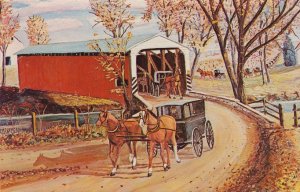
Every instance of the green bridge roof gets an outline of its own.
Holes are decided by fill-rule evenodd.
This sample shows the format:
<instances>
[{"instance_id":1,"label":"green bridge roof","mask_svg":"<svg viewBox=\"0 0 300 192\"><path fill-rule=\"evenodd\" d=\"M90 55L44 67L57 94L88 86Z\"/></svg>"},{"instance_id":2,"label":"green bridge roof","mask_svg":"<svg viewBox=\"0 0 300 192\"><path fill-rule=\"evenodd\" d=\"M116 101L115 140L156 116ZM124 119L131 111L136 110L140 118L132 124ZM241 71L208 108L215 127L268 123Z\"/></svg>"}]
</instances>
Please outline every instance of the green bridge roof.
<instances>
[{"instance_id":1,"label":"green bridge roof","mask_svg":"<svg viewBox=\"0 0 300 192\"><path fill-rule=\"evenodd\" d=\"M68 42L55 43L44 45L40 45L30 46L23 49L17 52L16 55L20 55L49 54L54 54L81 53L95 53L98 51L93 50L88 47L88 44L95 40L87 40L89 41ZM129 41L127 45L127 50L130 51L130 47L131 48L138 44L148 40L156 36L155 34L151 34L149 35L145 35L133 36ZM111 42L112 38L108 39L97 39L98 43L102 50L102 52L110 52L106 41Z\"/></svg>"}]
</instances>

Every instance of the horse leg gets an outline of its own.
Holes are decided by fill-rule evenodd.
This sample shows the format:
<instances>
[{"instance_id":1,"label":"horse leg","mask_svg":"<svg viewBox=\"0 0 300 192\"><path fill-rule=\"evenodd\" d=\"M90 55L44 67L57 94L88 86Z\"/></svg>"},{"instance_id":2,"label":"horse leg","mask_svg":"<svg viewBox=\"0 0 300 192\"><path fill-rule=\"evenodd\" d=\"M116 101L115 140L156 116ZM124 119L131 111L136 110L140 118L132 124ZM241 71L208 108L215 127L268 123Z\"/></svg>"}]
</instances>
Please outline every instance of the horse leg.
<instances>
[{"instance_id":1,"label":"horse leg","mask_svg":"<svg viewBox=\"0 0 300 192\"><path fill-rule=\"evenodd\" d=\"M164 154L165 146L165 142L161 142L160 145L161 148L160 153L163 164L164 171L167 171L168 170L167 165L165 161Z\"/></svg>"},{"instance_id":2,"label":"horse leg","mask_svg":"<svg viewBox=\"0 0 300 192\"><path fill-rule=\"evenodd\" d=\"M150 150L149 148L149 157L148 172L148 177L151 177L152 175L152 165L153 155L155 144L155 142L151 141L149 141L150 148L149 146Z\"/></svg>"},{"instance_id":3,"label":"horse leg","mask_svg":"<svg viewBox=\"0 0 300 192\"><path fill-rule=\"evenodd\" d=\"M167 169L170 169L171 167L171 166L170 163L171 165L170 160L170 149L168 143L169 142L165 142L165 146L167 154Z\"/></svg>"},{"instance_id":4,"label":"horse leg","mask_svg":"<svg viewBox=\"0 0 300 192\"><path fill-rule=\"evenodd\" d=\"M113 166L112 173L111 171L110 176L114 176L116 173L116 167L115 154L116 148L115 150L115 145L110 144L110 149L109 156Z\"/></svg>"},{"instance_id":5,"label":"horse leg","mask_svg":"<svg viewBox=\"0 0 300 192\"><path fill-rule=\"evenodd\" d=\"M118 145L113 148L115 148L113 152L113 156L114 166L110 175L110 176L114 176L116 174L117 170L117 163L119 155L120 150L120 146Z\"/></svg>"},{"instance_id":6,"label":"horse leg","mask_svg":"<svg viewBox=\"0 0 300 192\"><path fill-rule=\"evenodd\" d=\"M132 169L136 169L137 159L137 145L136 147L137 142L135 140L133 143L133 150L134 152L132 164Z\"/></svg>"},{"instance_id":7,"label":"horse leg","mask_svg":"<svg viewBox=\"0 0 300 192\"><path fill-rule=\"evenodd\" d=\"M131 142L130 141L125 143L127 144L127 145L129 149L129 162L132 163L133 161L133 159L134 155L133 155L131 146Z\"/></svg>"},{"instance_id":8,"label":"horse leg","mask_svg":"<svg viewBox=\"0 0 300 192\"><path fill-rule=\"evenodd\" d=\"M180 163L181 161L179 157L178 158L178 153L177 144L175 136L175 130L172 134L172 138L171 139L173 146L174 155L177 163Z\"/></svg>"},{"instance_id":9,"label":"horse leg","mask_svg":"<svg viewBox=\"0 0 300 192\"><path fill-rule=\"evenodd\" d=\"M181 90L181 82L178 82L178 92L181 100L182 98L183 100L183 96Z\"/></svg>"}]
</instances>

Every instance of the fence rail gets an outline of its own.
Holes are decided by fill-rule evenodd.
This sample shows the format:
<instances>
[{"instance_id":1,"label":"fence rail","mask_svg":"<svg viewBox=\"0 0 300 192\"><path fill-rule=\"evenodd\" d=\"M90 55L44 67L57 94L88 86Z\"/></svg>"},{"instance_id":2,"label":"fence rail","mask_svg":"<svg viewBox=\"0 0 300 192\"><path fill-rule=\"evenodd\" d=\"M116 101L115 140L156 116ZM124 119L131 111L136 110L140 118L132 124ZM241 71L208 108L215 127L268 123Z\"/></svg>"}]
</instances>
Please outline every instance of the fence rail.
<instances>
[{"instance_id":1,"label":"fence rail","mask_svg":"<svg viewBox=\"0 0 300 192\"><path fill-rule=\"evenodd\" d=\"M284 122L283 109L281 104L277 105L271 103L264 98L263 99L256 101L253 102L249 104L250 107L263 113L266 115L268 115L278 120L279 120L281 126L284 127Z\"/></svg>"},{"instance_id":2,"label":"fence rail","mask_svg":"<svg viewBox=\"0 0 300 192\"><path fill-rule=\"evenodd\" d=\"M0 134L9 134L23 132L27 132L36 135L38 131L44 131L52 127L62 125L70 125L76 128L80 127L83 124L95 124L98 118L99 112L93 112L79 113L75 109L74 113L49 114L39 115L33 112L31 115L22 116L6 117L0 117ZM122 114L122 110L110 110L111 113L118 118L121 118Z\"/></svg>"}]
</instances>

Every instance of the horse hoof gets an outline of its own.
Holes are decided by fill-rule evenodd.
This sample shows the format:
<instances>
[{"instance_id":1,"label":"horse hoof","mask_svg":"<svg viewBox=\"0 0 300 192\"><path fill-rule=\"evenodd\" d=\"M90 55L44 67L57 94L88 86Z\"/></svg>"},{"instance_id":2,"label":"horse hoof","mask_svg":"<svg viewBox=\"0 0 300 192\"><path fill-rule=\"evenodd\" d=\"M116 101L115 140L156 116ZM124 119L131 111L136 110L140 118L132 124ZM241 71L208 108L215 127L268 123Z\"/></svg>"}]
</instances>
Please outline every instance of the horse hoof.
<instances>
[{"instance_id":1,"label":"horse hoof","mask_svg":"<svg viewBox=\"0 0 300 192\"><path fill-rule=\"evenodd\" d=\"M132 170L136 170L136 167L134 166L132 166Z\"/></svg>"},{"instance_id":2,"label":"horse hoof","mask_svg":"<svg viewBox=\"0 0 300 192\"><path fill-rule=\"evenodd\" d=\"M177 163L181 163L181 160L176 160Z\"/></svg>"},{"instance_id":3,"label":"horse hoof","mask_svg":"<svg viewBox=\"0 0 300 192\"><path fill-rule=\"evenodd\" d=\"M148 177L151 177L152 175L152 173L148 173Z\"/></svg>"},{"instance_id":4,"label":"horse hoof","mask_svg":"<svg viewBox=\"0 0 300 192\"><path fill-rule=\"evenodd\" d=\"M112 172L111 171L110 176L115 176L117 174Z\"/></svg>"},{"instance_id":5,"label":"horse hoof","mask_svg":"<svg viewBox=\"0 0 300 192\"><path fill-rule=\"evenodd\" d=\"M167 169L171 169L171 166L169 165L168 164Z\"/></svg>"},{"instance_id":6,"label":"horse hoof","mask_svg":"<svg viewBox=\"0 0 300 192\"><path fill-rule=\"evenodd\" d=\"M164 167L164 171L168 171L168 167Z\"/></svg>"},{"instance_id":7,"label":"horse hoof","mask_svg":"<svg viewBox=\"0 0 300 192\"><path fill-rule=\"evenodd\" d=\"M117 165L117 169L119 169L119 165Z\"/></svg>"}]
</instances>

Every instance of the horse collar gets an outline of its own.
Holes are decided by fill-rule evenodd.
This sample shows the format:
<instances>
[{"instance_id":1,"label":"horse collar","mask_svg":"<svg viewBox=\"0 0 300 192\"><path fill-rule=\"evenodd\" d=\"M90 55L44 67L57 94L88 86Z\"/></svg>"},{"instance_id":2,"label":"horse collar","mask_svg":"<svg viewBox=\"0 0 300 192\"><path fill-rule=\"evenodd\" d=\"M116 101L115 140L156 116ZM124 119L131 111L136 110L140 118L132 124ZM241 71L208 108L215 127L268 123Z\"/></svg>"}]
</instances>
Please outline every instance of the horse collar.
<instances>
[{"instance_id":1,"label":"horse collar","mask_svg":"<svg viewBox=\"0 0 300 192\"><path fill-rule=\"evenodd\" d=\"M120 127L120 122L113 131L111 131L107 130L108 133L113 133L117 132Z\"/></svg>"}]
</instances>

